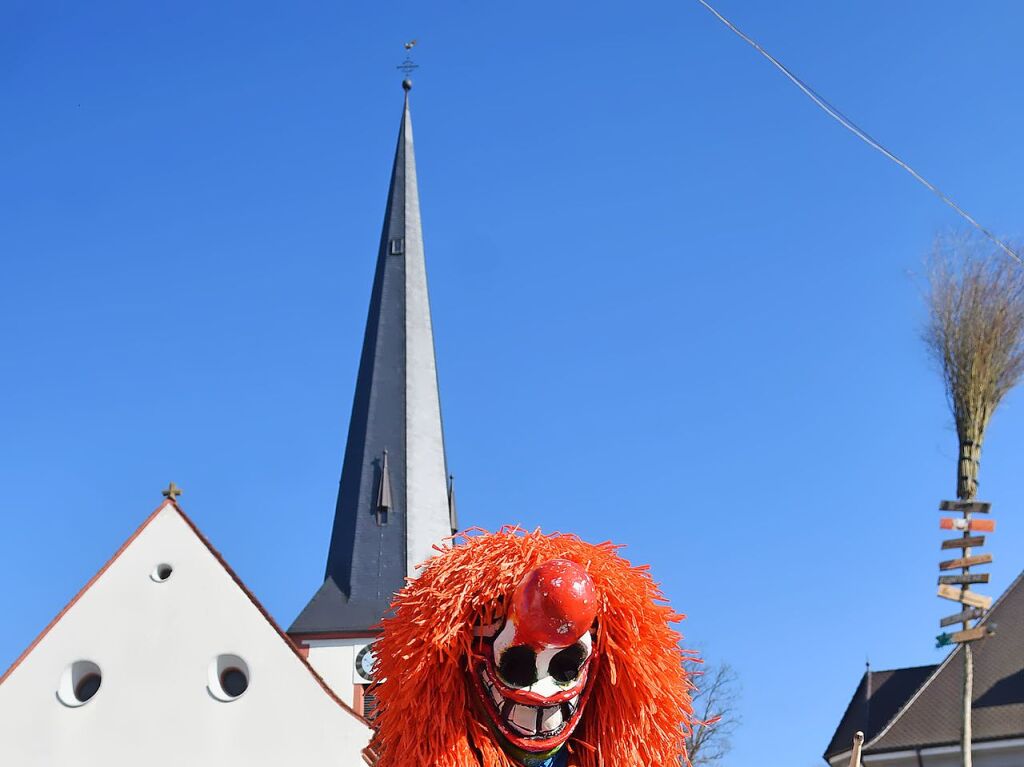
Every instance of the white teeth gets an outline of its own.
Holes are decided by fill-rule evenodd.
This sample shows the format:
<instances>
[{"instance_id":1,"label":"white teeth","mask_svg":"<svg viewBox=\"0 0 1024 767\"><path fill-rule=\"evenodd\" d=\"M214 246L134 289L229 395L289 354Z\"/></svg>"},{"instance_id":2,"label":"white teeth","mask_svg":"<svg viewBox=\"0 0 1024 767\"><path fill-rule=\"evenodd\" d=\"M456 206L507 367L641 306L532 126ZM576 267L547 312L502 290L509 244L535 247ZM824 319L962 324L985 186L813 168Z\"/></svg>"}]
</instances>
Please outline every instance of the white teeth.
<instances>
[{"instance_id":1,"label":"white teeth","mask_svg":"<svg viewBox=\"0 0 1024 767\"><path fill-rule=\"evenodd\" d=\"M496 684L482 673L481 678L483 686L504 722L516 732L524 736L549 737L562 730L575 713L579 703L579 694L570 700L557 705L540 707L516 703L512 699L507 699L500 693Z\"/></svg>"},{"instance_id":2,"label":"white teeth","mask_svg":"<svg viewBox=\"0 0 1024 767\"><path fill-rule=\"evenodd\" d=\"M524 732L528 734L534 734L536 730L537 712L536 708L517 704L513 708L511 715L509 718L511 722Z\"/></svg>"},{"instance_id":3,"label":"white teeth","mask_svg":"<svg viewBox=\"0 0 1024 767\"><path fill-rule=\"evenodd\" d=\"M561 725L563 720L560 705L555 707L545 708L541 722L541 730L547 732L555 730Z\"/></svg>"}]
</instances>

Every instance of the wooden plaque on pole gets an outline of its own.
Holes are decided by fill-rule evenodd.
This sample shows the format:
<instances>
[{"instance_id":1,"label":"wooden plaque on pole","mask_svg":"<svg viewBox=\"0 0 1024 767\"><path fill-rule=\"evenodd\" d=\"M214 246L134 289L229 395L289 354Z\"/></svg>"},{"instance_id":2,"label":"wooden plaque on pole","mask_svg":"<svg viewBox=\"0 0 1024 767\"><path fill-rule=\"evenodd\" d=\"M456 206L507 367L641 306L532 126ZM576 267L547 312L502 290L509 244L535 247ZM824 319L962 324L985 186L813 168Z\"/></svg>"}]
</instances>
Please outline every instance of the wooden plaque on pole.
<instances>
[{"instance_id":1,"label":"wooden plaque on pole","mask_svg":"<svg viewBox=\"0 0 1024 767\"><path fill-rule=\"evenodd\" d=\"M995 531L995 520L991 519L961 519L945 517L940 519L940 529L948 530L990 532Z\"/></svg>"},{"instance_id":2,"label":"wooden plaque on pole","mask_svg":"<svg viewBox=\"0 0 1024 767\"><path fill-rule=\"evenodd\" d=\"M965 604L971 606L987 609L991 606L992 598L969 591L964 591L951 585L939 585L937 593L940 597Z\"/></svg>"},{"instance_id":3,"label":"wooden plaque on pole","mask_svg":"<svg viewBox=\"0 0 1024 767\"><path fill-rule=\"evenodd\" d=\"M992 504L986 502L964 501L955 501L945 500L940 502L939 511L953 511L967 513L989 513Z\"/></svg>"},{"instance_id":4,"label":"wooden plaque on pole","mask_svg":"<svg viewBox=\"0 0 1024 767\"><path fill-rule=\"evenodd\" d=\"M980 547L984 545L985 541L985 536L974 536L970 537L963 537L942 541L941 546L942 549L967 548Z\"/></svg>"},{"instance_id":5,"label":"wooden plaque on pole","mask_svg":"<svg viewBox=\"0 0 1024 767\"><path fill-rule=\"evenodd\" d=\"M983 573L979 574L947 575L939 576L938 581L939 584L959 584L964 585L984 583L989 583L989 573Z\"/></svg>"},{"instance_id":6,"label":"wooden plaque on pole","mask_svg":"<svg viewBox=\"0 0 1024 767\"><path fill-rule=\"evenodd\" d=\"M988 628L984 626L953 633L950 640L955 643L960 643L978 640L986 637L988 633Z\"/></svg>"},{"instance_id":7,"label":"wooden plaque on pole","mask_svg":"<svg viewBox=\"0 0 1024 767\"><path fill-rule=\"evenodd\" d=\"M951 569L972 567L976 565L987 564L992 562L992 554L981 554L950 560L942 561L939 565L939 570L947 570Z\"/></svg>"},{"instance_id":8,"label":"wooden plaque on pole","mask_svg":"<svg viewBox=\"0 0 1024 767\"><path fill-rule=\"evenodd\" d=\"M944 618L940 619L940 628L959 623L965 623L969 621L981 618L986 613L981 608L971 607L961 612Z\"/></svg>"}]
</instances>

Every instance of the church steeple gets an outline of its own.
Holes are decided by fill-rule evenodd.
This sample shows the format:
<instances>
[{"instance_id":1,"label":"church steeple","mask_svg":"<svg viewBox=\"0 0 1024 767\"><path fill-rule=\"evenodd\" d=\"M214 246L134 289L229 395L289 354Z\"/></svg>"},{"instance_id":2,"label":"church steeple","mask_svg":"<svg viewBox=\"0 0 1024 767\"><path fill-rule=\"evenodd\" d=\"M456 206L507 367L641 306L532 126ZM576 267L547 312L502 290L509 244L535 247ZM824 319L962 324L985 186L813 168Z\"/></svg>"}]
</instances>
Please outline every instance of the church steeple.
<instances>
[{"instance_id":1,"label":"church steeple","mask_svg":"<svg viewBox=\"0 0 1024 767\"><path fill-rule=\"evenodd\" d=\"M432 547L451 532L446 463L425 266L409 100L410 81L403 82L405 96L350 423L324 583L288 630L292 634L324 634L368 631L376 625L407 576L416 576L415 566L432 555Z\"/></svg>"}]
</instances>

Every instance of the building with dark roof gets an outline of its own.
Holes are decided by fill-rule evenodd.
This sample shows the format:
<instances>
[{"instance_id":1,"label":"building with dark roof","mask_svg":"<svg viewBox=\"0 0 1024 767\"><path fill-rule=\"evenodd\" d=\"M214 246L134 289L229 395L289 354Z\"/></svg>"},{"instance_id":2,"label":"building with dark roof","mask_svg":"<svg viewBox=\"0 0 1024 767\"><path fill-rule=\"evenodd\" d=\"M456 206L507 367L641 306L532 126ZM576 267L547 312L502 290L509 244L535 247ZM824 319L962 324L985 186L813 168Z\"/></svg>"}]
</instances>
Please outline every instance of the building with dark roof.
<instances>
[{"instance_id":1,"label":"building with dark roof","mask_svg":"<svg viewBox=\"0 0 1024 767\"><path fill-rule=\"evenodd\" d=\"M854 732L863 731L865 738L861 762L878 767L953 767L960 764L961 696L963 681L962 645L956 646L940 665L865 672L823 756L832 767L848 766ZM980 623L995 633L974 644L973 755L975 767L1024 767L1024 572L1007 589Z\"/></svg>"}]
</instances>

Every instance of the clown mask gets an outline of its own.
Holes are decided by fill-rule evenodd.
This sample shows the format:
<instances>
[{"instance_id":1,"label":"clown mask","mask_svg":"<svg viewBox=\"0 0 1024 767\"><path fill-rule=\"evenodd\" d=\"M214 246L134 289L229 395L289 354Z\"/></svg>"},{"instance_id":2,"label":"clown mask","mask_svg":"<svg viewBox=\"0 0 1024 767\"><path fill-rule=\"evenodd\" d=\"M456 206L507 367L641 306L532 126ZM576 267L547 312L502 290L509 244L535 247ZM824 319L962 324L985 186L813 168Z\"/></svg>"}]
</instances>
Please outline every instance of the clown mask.
<instances>
[{"instance_id":1,"label":"clown mask","mask_svg":"<svg viewBox=\"0 0 1024 767\"><path fill-rule=\"evenodd\" d=\"M594 671L594 625L599 600L591 577L581 565L565 559L552 559L529 571L515 589L506 617L496 624L478 630L478 649L472 682L480 705L510 757L527 767L544 764L561 749L581 719Z\"/></svg>"}]
</instances>

